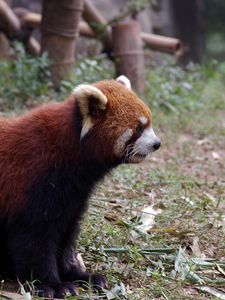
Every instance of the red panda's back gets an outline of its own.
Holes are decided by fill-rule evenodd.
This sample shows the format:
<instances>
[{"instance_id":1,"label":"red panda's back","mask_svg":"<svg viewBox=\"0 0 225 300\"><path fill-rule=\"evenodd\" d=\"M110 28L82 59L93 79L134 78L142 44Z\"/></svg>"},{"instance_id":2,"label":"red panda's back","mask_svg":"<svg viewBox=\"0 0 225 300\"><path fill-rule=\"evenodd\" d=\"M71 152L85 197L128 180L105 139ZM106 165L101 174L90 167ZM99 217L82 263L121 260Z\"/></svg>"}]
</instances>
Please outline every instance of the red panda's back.
<instances>
[{"instance_id":1,"label":"red panda's back","mask_svg":"<svg viewBox=\"0 0 225 300\"><path fill-rule=\"evenodd\" d=\"M23 205L26 201L26 189L35 179L57 162L63 159L63 154L60 147L56 146L62 144L66 153L67 143L70 143L69 147L71 147L71 109L69 103L65 102L62 104L51 104L38 108L33 111L29 112L23 116L13 119L0 119L0 208L0 214L3 215L22 209Z\"/></svg>"}]
</instances>

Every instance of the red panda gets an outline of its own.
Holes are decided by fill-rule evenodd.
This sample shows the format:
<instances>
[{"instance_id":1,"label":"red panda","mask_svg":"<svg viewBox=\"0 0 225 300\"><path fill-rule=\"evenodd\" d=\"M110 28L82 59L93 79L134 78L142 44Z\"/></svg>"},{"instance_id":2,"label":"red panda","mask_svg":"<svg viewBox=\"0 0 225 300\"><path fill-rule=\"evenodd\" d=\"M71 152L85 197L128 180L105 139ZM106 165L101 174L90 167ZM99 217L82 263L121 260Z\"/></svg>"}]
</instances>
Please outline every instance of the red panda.
<instances>
[{"instance_id":1,"label":"red panda","mask_svg":"<svg viewBox=\"0 0 225 300\"><path fill-rule=\"evenodd\" d=\"M143 160L147 155L160 147L160 141L156 136L151 126L151 113L149 109L130 88L129 80L125 76L121 76L116 80L102 81L92 84L83 84L74 89L73 93L63 103L52 103L43 105L19 117L0 119L0 227L0 272L6 277L15 277L22 281L36 279L36 293L48 298L61 297L68 293L75 296L76 290L73 281L91 281L94 287L107 288L107 280L103 276L82 271L76 257L74 245L79 232L79 224L85 211L90 194L95 184L110 170L122 163L137 163Z\"/></svg>"}]
</instances>

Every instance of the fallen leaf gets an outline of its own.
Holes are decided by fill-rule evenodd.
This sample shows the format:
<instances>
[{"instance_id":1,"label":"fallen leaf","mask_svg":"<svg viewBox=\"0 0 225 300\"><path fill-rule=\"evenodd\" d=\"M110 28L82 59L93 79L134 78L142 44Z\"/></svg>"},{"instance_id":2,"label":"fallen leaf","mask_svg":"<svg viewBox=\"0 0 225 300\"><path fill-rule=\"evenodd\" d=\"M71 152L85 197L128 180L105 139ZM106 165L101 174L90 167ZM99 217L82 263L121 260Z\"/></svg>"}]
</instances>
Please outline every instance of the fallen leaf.
<instances>
[{"instance_id":1,"label":"fallen leaf","mask_svg":"<svg viewBox=\"0 0 225 300\"><path fill-rule=\"evenodd\" d=\"M79 264L80 269L84 272L86 271L86 267L84 263L83 259L80 253L79 254L78 252L76 257Z\"/></svg>"},{"instance_id":2,"label":"fallen leaf","mask_svg":"<svg viewBox=\"0 0 225 300\"><path fill-rule=\"evenodd\" d=\"M0 294L0 299L6 299L21 300L25 300L24 296L17 293L16 293L1 291Z\"/></svg>"},{"instance_id":3,"label":"fallen leaf","mask_svg":"<svg viewBox=\"0 0 225 300\"><path fill-rule=\"evenodd\" d=\"M216 266L218 271L224 276L225 276L225 270L221 267L219 267L221 266L217 264Z\"/></svg>"},{"instance_id":4,"label":"fallen leaf","mask_svg":"<svg viewBox=\"0 0 225 300\"><path fill-rule=\"evenodd\" d=\"M125 297L126 297L126 290L125 286L121 281L119 285L115 285L111 290L106 292L106 295L108 300L119 299L119 295L121 295Z\"/></svg>"},{"instance_id":5,"label":"fallen leaf","mask_svg":"<svg viewBox=\"0 0 225 300\"><path fill-rule=\"evenodd\" d=\"M219 299L225 300L225 293L218 290L214 288L208 287L210 286L204 286L200 287L197 287L197 289L202 290L200 291L206 292L218 298Z\"/></svg>"},{"instance_id":6,"label":"fallen leaf","mask_svg":"<svg viewBox=\"0 0 225 300\"><path fill-rule=\"evenodd\" d=\"M220 155L216 152L212 151L211 153L214 160L215 158L215 160L220 159Z\"/></svg>"},{"instance_id":7,"label":"fallen leaf","mask_svg":"<svg viewBox=\"0 0 225 300\"><path fill-rule=\"evenodd\" d=\"M195 234L194 232L190 230L184 231L177 231L177 229L173 228L169 228L165 227L167 228L151 228L146 231L149 233L154 233L167 234L181 238L183 238L187 236L191 236Z\"/></svg>"},{"instance_id":8,"label":"fallen leaf","mask_svg":"<svg viewBox=\"0 0 225 300\"><path fill-rule=\"evenodd\" d=\"M136 226L136 228L142 232L146 233L148 230L152 228L155 223L155 217L163 210L156 208L158 209L153 208L153 205L145 208L141 211L141 215L140 220L141 225Z\"/></svg>"},{"instance_id":9,"label":"fallen leaf","mask_svg":"<svg viewBox=\"0 0 225 300\"><path fill-rule=\"evenodd\" d=\"M206 139L198 140L197 143L199 145L210 144L211 142L209 139L205 138Z\"/></svg>"},{"instance_id":10,"label":"fallen leaf","mask_svg":"<svg viewBox=\"0 0 225 300\"><path fill-rule=\"evenodd\" d=\"M190 243L189 246L191 250L193 255L194 255L194 257L204 258L205 256L201 251L199 244L199 238L196 236L192 237L190 237L189 240Z\"/></svg>"}]
</instances>

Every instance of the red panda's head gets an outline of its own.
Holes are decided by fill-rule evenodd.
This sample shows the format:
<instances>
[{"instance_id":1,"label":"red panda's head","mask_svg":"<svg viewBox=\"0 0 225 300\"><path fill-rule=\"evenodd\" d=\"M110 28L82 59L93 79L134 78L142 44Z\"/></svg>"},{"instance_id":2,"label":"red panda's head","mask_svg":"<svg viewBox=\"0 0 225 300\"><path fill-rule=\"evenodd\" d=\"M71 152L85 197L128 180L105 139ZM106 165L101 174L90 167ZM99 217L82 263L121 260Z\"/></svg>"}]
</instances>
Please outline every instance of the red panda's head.
<instances>
[{"instance_id":1,"label":"red panda's head","mask_svg":"<svg viewBox=\"0 0 225 300\"><path fill-rule=\"evenodd\" d=\"M116 160L120 162L131 163L141 162L148 154L156 150L160 147L160 140L155 134L152 128L152 124L151 113L149 109L130 88L130 81L124 76L120 76L117 80L101 81L92 85L86 84L81 85L74 89L74 93L82 118L82 124L80 136L81 142L84 141L94 159L107 161L111 161Z\"/></svg>"}]
</instances>

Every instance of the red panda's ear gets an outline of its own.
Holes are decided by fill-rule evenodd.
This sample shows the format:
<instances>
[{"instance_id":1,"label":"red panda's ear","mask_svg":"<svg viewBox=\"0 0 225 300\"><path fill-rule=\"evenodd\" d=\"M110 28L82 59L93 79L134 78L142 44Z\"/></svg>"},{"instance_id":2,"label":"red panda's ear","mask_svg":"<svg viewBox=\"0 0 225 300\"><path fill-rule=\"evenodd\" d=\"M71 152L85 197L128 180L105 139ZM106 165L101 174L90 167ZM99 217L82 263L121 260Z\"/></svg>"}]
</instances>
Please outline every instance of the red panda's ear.
<instances>
[{"instance_id":1,"label":"red panda's ear","mask_svg":"<svg viewBox=\"0 0 225 300\"><path fill-rule=\"evenodd\" d=\"M130 81L126 76L122 75L120 76L115 80L117 81L128 88L129 89L131 90L131 85Z\"/></svg>"},{"instance_id":2,"label":"red panda's ear","mask_svg":"<svg viewBox=\"0 0 225 300\"><path fill-rule=\"evenodd\" d=\"M93 119L101 115L101 113L105 111L107 102L108 102L107 98L102 91L95 87L91 85L87 84L82 84L75 88L73 92L75 96L76 100L81 112L83 119L83 125L81 133L81 138L92 128L93 124Z\"/></svg>"}]
</instances>

